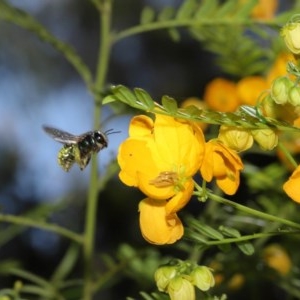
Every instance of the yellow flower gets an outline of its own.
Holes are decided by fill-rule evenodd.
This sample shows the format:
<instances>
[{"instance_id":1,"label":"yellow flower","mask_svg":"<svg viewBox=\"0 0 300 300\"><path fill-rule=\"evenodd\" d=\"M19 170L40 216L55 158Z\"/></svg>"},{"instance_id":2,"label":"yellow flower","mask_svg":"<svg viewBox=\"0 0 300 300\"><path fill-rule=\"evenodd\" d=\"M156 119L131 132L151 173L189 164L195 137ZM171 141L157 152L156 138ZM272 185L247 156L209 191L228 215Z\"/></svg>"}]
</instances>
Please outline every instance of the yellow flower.
<instances>
[{"instance_id":1,"label":"yellow flower","mask_svg":"<svg viewBox=\"0 0 300 300\"><path fill-rule=\"evenodd\" d=\"M217 111L228 112L233 112L239 107L240 103L237 93L236 84L229 80L221 78L216 78L207 85L205 91L203 98L207 104L210 108Z\"/></svg>"},{"instance_id":2,"label":"yellow flower","mask_svg":"<svg viewBox=\"0 0 300 300\"><path fill-rule=\"evenodd\" d=\"M264 20L268 20L273 18L277 9L278 5L278 0L258 0L258 2L257 4L253 9L251 13L252 17L255 19Z\"/></svg>"},{"instance_id":3,"label":"yellow flower","mask_svg":"<svg viewBox=\"0 0 300 300\"><path fill-rule=\"evenodd\" d=\"M283 190L285 191L288 196L296 202L300 203L300 188L299 190L300 182L300 164L295 170L290 177L285 183L283 186Z\"/></svg>"},{"instance_id":4,"label":"yellow flower","mask_svg":"<svg viewBox=\"0 0 300 300\"><path fill-rule=\"evenodd\" d=\"M209 183L215 176L217 184L222 191L229 195L233 195L236 191L239 185L240 181L240 172L243 168L243 164L240 158L237 153L224 145L220 140L214 139L206 143L206 147L205 154L200 171L203 178Z\"/></svg>"},{"instance_id":5,"label":"yellow flower","mask_svg":"<svg viewBox=\"0 0 300 300\"><path fill-rule=\"evenodd\" d=\"M255 105L261 93L268 88L268 85L266 79L260 76L247 76L249 77L242 78L237 84L237 91L241 104L251 105Z\"/></svg>"},{"instance_id":6,"label":"yellow flower","mask_svg":"<svg viewBox=\"0 0 300 300\"><path fill-rule=\"evenodd\" d=\"M129 131L129 138L122 143L119 149L118 160L121 169L119 176L122 182L129 186L134 186L139 188L148 197L139 204L140 218L140 225L142 233L145 239L154 244L161 244L172 243L181 238L183 231L183 227L179 219L175 213L187 204L192 194L194 186L192 177L198 170L202 162L204 155L205 142L202 130L197 124L193 124L187 121L180 121L168 116L156 115L154 122L149 116L135 116L131 121Z\"/></svg>"},{"instance_id":7,"label":"yellow flower","mask_svg":"<svg viewBox=\"0 0 300 300\"><path fill-rule=\"evenodd\" d=\"M264 249L263 254L263 258L266 264L271 268L277 271L280 275L284 276L288 274L291 270L292 264L291 260L288 254L285 250L284 248L277 244L271 244Z\"/></svg>"}]
</instances>

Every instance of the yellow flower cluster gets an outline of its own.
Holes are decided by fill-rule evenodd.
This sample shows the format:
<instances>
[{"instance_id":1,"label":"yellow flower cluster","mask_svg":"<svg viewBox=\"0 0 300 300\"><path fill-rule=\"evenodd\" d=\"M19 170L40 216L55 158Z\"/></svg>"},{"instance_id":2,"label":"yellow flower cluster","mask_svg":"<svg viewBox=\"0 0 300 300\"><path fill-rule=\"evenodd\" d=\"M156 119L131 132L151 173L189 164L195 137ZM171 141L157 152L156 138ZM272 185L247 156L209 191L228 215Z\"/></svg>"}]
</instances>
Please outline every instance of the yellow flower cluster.
<instances>
[{"instance_id":1,"label":"yellow flower cluster","mask_svg":"<svg viewBox=\"0 0 300 300\"><path fill-rule=\"evenodd\" d=\"M147 197L140 202L139 207L141 232L145 239L151 243L158 244L172 244L183 236L183 226L176 213L185 206L191 198L194 188L193 176L200 172L203 178L209 182L215 177L218 185L224 192L231 195L235 193L239 185L240 178L239 173L243 165L237 153L216 140L205 142L204 136L199 124L180 120L167 116L157 114L154 119L144 115L135 116L131 121L129 129L129 137L119 146L118 161L121 169L119 176L122 182L129 186L138 187Z\"/></svg>"},{"instance_id":2,"label":"yellow flower cluster","mask_svg":"<svg viewBox=\"0 0 300 300\"><path fill-rule=\"evenodd\" d=\"M207 85L204 93L203 98L209 108L217 111L230 112L234 112L241 105L256 105L257 101L262 93L269 88L273 80L278 77L286 74L286 63L290 60L292 60L292 56L282 52L276 59L272 67L265 76L251 76L245 77L236 82L223 78L216 78Z\"/></svg>"}]
</instances>

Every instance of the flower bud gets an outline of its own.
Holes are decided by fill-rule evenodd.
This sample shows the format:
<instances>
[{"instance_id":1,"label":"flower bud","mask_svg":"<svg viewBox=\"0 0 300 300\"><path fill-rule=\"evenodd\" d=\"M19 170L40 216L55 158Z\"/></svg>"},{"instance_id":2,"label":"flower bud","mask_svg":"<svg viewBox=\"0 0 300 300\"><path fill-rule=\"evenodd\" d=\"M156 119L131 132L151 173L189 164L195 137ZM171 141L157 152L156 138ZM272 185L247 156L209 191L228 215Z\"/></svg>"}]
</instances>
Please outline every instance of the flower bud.
<instances>
[{"instance_id":1,"label":"flower bud","mask_svg":"<svg viewBox=\"0 0 300 300\"><path fill-rule=\"evenodd\" d=\"M177 267L171 266L165 266L157 269L154 275L156 283L157 286L159 291L166 291L167 289L167 287L171 279L175 277L177 273L176 268Z\"/></svg>"},{"instance_id":2,"label":"flower bud","mask_svg":"<svg viewBox=\"0 0 300 300\"><path fill-rule=\"evenodd\" d=\"M299 16L292 21L293 22L288 23L282 28L281 32L281 36L282 36L287 47L292 53L297 55L300 54L300 23Z\"/></svg>"},{"instance_id":3,"label":"flower bud","mask_svg":"<svg viewBox=\"0 0 300 300\"><path fill-rule=\"evenodd\" d=\"M288 93L289 97L289 103L294 106L299 106L300 104L300 86L294 86L290 88Z\"/></svg>"},{"instance_id":4,"label":"flower bud","mask_svg":"<svg viewBox=\"0 0 300 300\"><path fill-rule=\"evenodd\" d=\"M248 130L236 128L234 127L230 127L222 125L220 128L218 138L228 147L238 152L244 151L248 149L252 146L253 142L253 138L251 134Z\"/></svg>"},{"instance_id":5,"label":"flower bud","mask_svg":"<svg viewBox=\"0 0 300 300\"><path fill-rule=\"evenodd\" d=\"M185 278L180 276L178 276L170 280L167 290L171 300L194 300L196 299L194 286L193 286L191 282Z\"/></svg>"},{"instance_id":6,"label":"flower bud","mask_svg":"<svg viewBox=\"0 0 300 300\"><path fill-rule=\"evenodd\" d=\"M275 102L269 92L259 103L258 107L260 114L261 114L265 117L274 118L276 118L276 107L278 106Z\"/></svg>"},{"instance_id":7,"label":"flower bud","mask_svg":"<svg viewBox=\"0 0 300 300\"><path fill-rule=\"evenodd\" d=\"M215 280L213 275L211 269L205 266L198 266L200 267L196 267L190 274L190 275L192 279L192 283L200 289L200 290L205 291L209 290L209 289L215 285Z\"/></svg>"},{"instance_id":8,"label":"flower bud","mask_svg":"<svg viewBox=\"0 0 300 300\"><path fill-rule=\"evenodd\" d=\"M278 142L278 137L276 133L272 130L268 128L264 129L260 129L252 130L252 134L254 139L259 145L263 150L271 150L277 146Z\"/></svg>"},{"instance_id":9,"label":"flower bud","mask_svg":"<svg viewBox=\"0 0 300 300\"><path fill-rule=\"evenodd\" d=\"M274 80L271 87L271 95L274 101L278 104L285 104L289 99L289 97L288 92L290 88L294 86L294 84L288 77L284 76L280 77L279 77Z\"/></svg>"}]
</instances>

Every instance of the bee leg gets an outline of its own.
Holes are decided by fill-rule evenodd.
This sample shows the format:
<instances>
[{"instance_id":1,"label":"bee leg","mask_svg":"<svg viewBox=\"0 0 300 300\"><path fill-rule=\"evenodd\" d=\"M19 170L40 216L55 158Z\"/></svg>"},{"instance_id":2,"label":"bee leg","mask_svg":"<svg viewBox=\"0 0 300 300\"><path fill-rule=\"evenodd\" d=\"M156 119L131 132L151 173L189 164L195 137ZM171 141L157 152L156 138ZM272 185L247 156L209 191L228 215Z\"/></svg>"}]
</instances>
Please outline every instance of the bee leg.
<instances>
[{"instance_id":1,"label":"bee leg","mask_svg":"<svg viewBox=\"0 0 300 300\"><path fill-rule=\"evenodd\" d=\"M63 169L64 171L68 172L74 163L75 162L74 151L74 146L72 145L64 145L58 153L58 158L57 156L58 163Z\"/></svg>"},{"instance_id":2,"label":"bee leg","mask_svg":"<svg viewBox=\"0 0 300 300\"><path fill-rule=\"evenodd\" d=\"M83 159L82 157L80 163L78 163L80 167L81 170L83 170L88 164L90 160L91 156L92 155L86 155L88 156L84 156Z\"/></svg>"}]
</instances>

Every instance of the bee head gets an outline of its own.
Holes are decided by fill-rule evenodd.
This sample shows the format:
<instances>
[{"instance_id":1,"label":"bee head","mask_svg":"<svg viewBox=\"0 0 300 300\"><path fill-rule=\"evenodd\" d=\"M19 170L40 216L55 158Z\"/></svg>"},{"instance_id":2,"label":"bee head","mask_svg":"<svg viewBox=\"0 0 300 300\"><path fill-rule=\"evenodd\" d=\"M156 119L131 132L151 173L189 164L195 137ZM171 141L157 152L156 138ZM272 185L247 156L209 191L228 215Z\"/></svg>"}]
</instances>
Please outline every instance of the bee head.
<instances>
[{"instance_id":1,"label":"bee head","mask_svg":"<svg viewBox=\"0 0 300 300\"><path fill-rule=\"evenodd\" d=\"M106 134L105 134L100 131L94 131L93 135L94 137L94 139L96 143L99 148L99 150L100 150L107 147L108 145L108 140Z\"/></svg>"}]
</instances>

